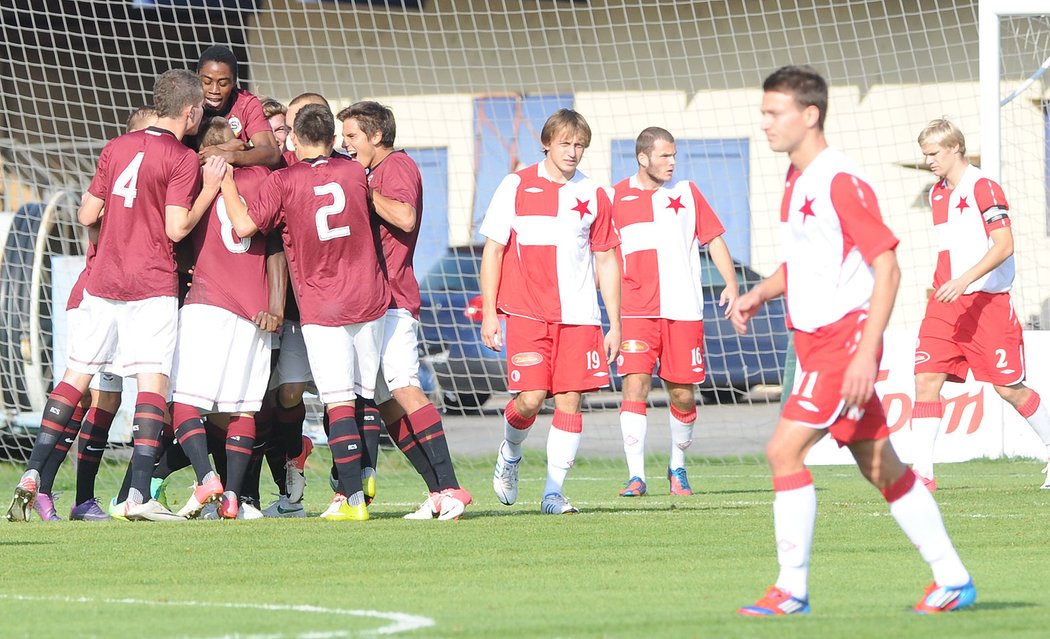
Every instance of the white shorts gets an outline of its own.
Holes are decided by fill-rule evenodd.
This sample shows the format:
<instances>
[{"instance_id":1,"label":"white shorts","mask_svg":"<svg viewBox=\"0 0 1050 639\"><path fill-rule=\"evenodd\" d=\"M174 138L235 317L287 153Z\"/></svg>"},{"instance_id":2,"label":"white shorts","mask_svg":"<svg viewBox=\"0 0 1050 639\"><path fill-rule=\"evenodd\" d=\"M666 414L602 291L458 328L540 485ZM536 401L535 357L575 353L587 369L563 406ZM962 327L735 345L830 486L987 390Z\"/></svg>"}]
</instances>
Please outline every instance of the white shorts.
<instances>
[{"instance_id":1,"label":"white shorts","mask_svg":"<svg viewBox=\"0 0 1050 639\"><path fill-rule=\"evenodd\" d=\"M418 376L419 366L417 321L407 309L389 309L385 315L385 332L382 350L381 367L376 389L376 403L382 403L392 398L391 391L410 386L422 387Z\"/></svg>"},{"instance_id":2,"label":"white shorts","mask_svg":"<svg viewBox=\"0 0 1050 639\"><path fill-rule=\"evenodd\" d=\"M123 377L107 372L108 367L104 366L92 376L89 387L92 390L103 392L113 392L120 393L123 389ZM72 344L77 337L77 324L87 321L85 312L79 307L66 310L67 324L67 344Z\"/></svg>"},{"instance_id":3,"label":"white shorts","mask_svg":"<svg viewBox=\"0 0 1050 639\"><path fill-rule=\"evenodd\" d=\"M378 374L385 322L383 317L368 322L338 327L314 325L302 325L302 332L309 356L314 379L321 401L326 404L353 400L359 395L367 399L373 399L375 391L375 382Z\"/></svg>"},{"instance_id":4,"label":"white shorts","mask_svg":"<svg viewBox=\"0 0 1050 639\"><path fill-rule=\"evenodd\" d=\"M313 380L306 345L304 341L302 328L298 322L286 320L283 325L279 344L280 352L278 356L276 370L269 388L275 388L282 384L305 383Z\"/></svg>"},{"instance_id":5,"label":"white shorts","mask_svg":"<svg viewBox=\"0 0 1050 639\"><path fill-rule=\"evenodd\" d=\"M173 399L177 402L197 407L204 413L218 412L223 413L257 412L261 407L270 373L270 336L252 322L225 309L203 304L184 305L180 312L178 343L173 368Z\"/></svg>"},{"instance_id":6,"label":"white shorts","mask_svg":"<svg viewBox=\"0 0 1050 639\"><path fill-rule=\"evenodd\" d=\"M170 375L177 334L178 313L177 298L168 296L132 301L119 301L96 297L85 291L76 321L70 323L70 343L66 366L73 371L93 375L103 370L119 375L128 376L144 373Z\"/></svg>"}]
</instances>

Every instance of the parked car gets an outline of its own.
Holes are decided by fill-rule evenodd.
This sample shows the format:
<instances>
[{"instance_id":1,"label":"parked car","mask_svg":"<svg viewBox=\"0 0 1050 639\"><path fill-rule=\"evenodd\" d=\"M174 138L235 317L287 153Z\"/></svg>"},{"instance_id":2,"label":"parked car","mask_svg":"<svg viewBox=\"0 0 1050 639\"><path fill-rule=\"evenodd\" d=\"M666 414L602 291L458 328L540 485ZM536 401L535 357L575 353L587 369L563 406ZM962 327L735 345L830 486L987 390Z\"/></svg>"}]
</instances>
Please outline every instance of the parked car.
<instances>
[{"instance_id":1,"label":"parked car","mask_svg":"<svg viewBox=\"0 0 1050 639\"><path fill-rule=\"evenodd\" d=\"M478 408L494 393L506 391L505 353L491 351L481 342L480 329L482 316L479 278L482 246L451 247L446 254L426 275L421 284L422 305L420 318L424 368L432 370L446 407L454 409ZM711 391L746 391L758 384L777 385L782 382L789 336L786 327L784 302L780 299L769 301L753 320L748 335L738 336L717 305L725 282L705 251L701 253L703 278L706 380L700 389ZM762 277L746 266L735 264L741 293L755 285ZM619 378L613 370L614 388L618 388Z\"/></svg>"}]
</instances>

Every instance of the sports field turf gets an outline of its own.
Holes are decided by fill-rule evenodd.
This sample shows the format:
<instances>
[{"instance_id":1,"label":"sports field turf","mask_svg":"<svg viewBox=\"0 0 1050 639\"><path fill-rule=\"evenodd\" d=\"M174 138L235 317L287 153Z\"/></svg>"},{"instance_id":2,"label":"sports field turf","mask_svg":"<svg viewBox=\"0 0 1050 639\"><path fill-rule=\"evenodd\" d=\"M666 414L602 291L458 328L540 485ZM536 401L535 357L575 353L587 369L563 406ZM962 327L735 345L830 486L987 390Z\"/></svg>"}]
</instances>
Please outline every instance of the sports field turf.
<instances>
[{"instance_id":1,"label":"sports field turf","mask_svg":"<svg viewBox=\"0 0 1050 639\"><path fill-rule=\"evenodd\" d=\"M978 586L975 609L926 618L908 612L930 580L928 569L895 524L881 496L848 467L814 467L819 503L810 595L813 612L806 618L738 619L734 609L755 600L776 577L768 470L759 463L690 460L696 496L670 499L666 482L650 478L651 495L637 500L617 497L624 472L618 460L581 460L571 472L566 492L582 513L557 517L537 514L543 471L541 453L523 462L520 504L502 507L491 492L489 460L460 459L460 477L477 501L459 522L407 521L400 518L423 500L422 484L395 452L384 456L372 522L334 523L317 519L175 523L75 522L0 524L0 637L356 637L379 633L410 637L874 637L885 638L1050 637L1050 546L1047 533L1050 491L1039 491L1039 465L1032 461L984 461L938 467L939 499L948 527ZM323 456L314 454L307 492L308 509L316 516L329 499ZM72 490L68 468L59 478L59 514L67 516ZM0 463L4 507L21 468ZM192 479L180 472L174 486L186 486Z\"/></svg>"}]
</instances>

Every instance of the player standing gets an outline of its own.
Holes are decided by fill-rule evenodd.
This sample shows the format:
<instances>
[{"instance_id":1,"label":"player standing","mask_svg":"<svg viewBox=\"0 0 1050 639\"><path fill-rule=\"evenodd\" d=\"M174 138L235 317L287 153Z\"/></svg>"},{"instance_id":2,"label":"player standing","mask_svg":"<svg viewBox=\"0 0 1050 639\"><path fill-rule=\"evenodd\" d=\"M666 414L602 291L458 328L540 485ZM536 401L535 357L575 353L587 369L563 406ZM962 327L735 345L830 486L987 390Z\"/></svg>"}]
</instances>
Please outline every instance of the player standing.
<instances>
[{"instance_id":1,"label":"player standing","mask_svg":"<svg viewBox=\"0 0 1050 639\"><path fill-rule=\"evenodd\" d=\"M992 384L996 392L1026 419L1048 449L1043 489L1050 489L1050 413L1037 392L1022 384L1026 376L1022 328L1013 310L1010 292L1015 274L1009 205L1000 185L987 177L967 160L964 134L946 118L931 121L917 137L926 165L940 179L929 193L939 250L931 295L920 328L915 363L916 390L911 422L912 432L916 439L914 469L932 491L936 488L932 455L943 412L940 393L945 381L964 381L969 370L976 380Z\"/></svg>"},{"instance_id":2,"label":"player standing","mask_svg":"<svg viewBox=\"0 0 1050 639\"><path fill-rule=\"evenodd\" d=\"M704 381L703 346L703 300L700 247L706 245L713 261L726 283L719 300L727 318L739 293L733 260L722 236L725 228L695 184L686 180L671 183L675 167L676 144L672 135L663 128L651 127L642 131L636 140L637 174L614 186L612 218L622 240L618 252L622 262L622 341L616 370L624 377L620 420L629 478L620 496L641 496L647 492L644 465L644 447L647 429L646 406L655 366L659 360L659 374L669 394L671 448L667 474L671 495L692 495L685 467L685 451L691 443L696 414L694 385Z\"/></svg>"},{"instance_id":3,"label":"player standing","mask_svg":"<svg viewBox=\"0 0 1050 639\"><path fill-rule=\"evenodd\" d=\"M421 298L413 267L413 258L423 212L422 178L416 164L406 152L394 150L396 124L392 110L378 103L365 101L353 104L337 114L343 125L344 146L368 172L372 209L376 215L385 266L393 297L390 308L386 312L380 383L386 387L379 396L390 398L380 404L381 415L395 442L427 483L430 497L411 518L457 519L471 501L470 493L461 488L456 477L439 413L421 389L418 373L419 366L417 329Z\"/></svg>"},{"instance_id":4,"label":"player standing","mask_svg":"<svg viewBox=\"0 0 1050 639\"><path fill-rule=\"evenodd\" d=\"M184 135L193 135L201 121L203 96L199 80L186 70L171 70L159 76L154 86L153 102L159 116L156 125L115 138L103 148L94 177L78 213L80 222L89 226L98 222L104 209L98 247L81 305L82 319L76 325L64 378L48 396L39 437L27 470L18 485L7 517L24 521L37 491L39 463L44 459L87 388L93 375L107 365L113 373L137 376L138 390L133 428L132 483L124 514L129 518L164 519L176 517L149 496L150 479L167 410L166 401L177 326L177 278L172 246L191 231L217 192L226 164L219 158L207 161L204 168L204 191L200 189L201 176L198 155L181 143Z\"/></svg>"},{"instance_id":5,"label":"player standing","mask_svg":"<svg viewBox=\"0 0 1050 639\"><path fill-rule=\"evenodd\" d=\"M618 354L620 342L620 269L615 250L620 242L613 227L608 193L576 168L591 140L590 126L578 112L563 108L548 118L540 135L546 159L505 177L493 196L479 232L487 238L481 261L481 284L483 304L482 340L487 347L497 351L503 349L502 330L497 313L507 314L507 356L510 391L517 393L505 408L504 438L497 456L493 487L500 501L508 506L516 502L522 445L547 395L554 397L555 411L547 442L547 477L541 504L543 514L565 514L578 512L563 495L563 483L578 451L582 432L581 393L608 385L608 367ZM611 326L603 341L598 302L594 285L596 272Z\"/></svg>"},{"instance_id":6,"label":"player standing","mask_svg":"<svg viewBox=\"0 0 1050 639\"><path fill-rule=\"evenodd\" d=\"M292 137L299 163L277 171L268 178L250 209L240 202L233 180L225 179L222 189L233 228L239 237L250 237L258 231L269 232L284 224L283 234L290 274L302 317L302 332L319 395L329 412L331 422L329 441L341 486L322 518L336 520L368 520L361 478L362 443L353 401L359 395L370 399L374 394L383 336L383 317L391 302L390 289L380 266L370 222L367 201L368 188L364 169L351 159L331 156L335 129L331 110L319 105L307 105L298 112L293 125Z\"/></svg>"},{"instance_id":7,"label":"player standing","mask_svg":"<svg viewBox=\"0 0 1050 639\"><path fill-rule=\"evenodd\" d=\"M828 145L822 128L827 108L827 85L821 76L808 66L786 66L765 78L761 125L773 151L787 153L791 162L781 207L781 223L785 260L778 270L738 299L732 322L740 333L746 332L748 321L766 300L785 294L799 365L794 387L766 449L774 483L774 527L780 572L776 582L755 604L739 609L742 615L778 615L808 613L808 571L816 514L816 494L812 478L804 463L807 452L827 433L850 450L863 476L882 492L896 521L932 569L934 580L913 610L922 613L944 612L972 605L977 593L946 532L935 500L915 473L901 463L889 440L885 414L873 389L882 348L882 334L890 316L900 276L895 253L898 240L883 223L874 192L850 159Z\"/></svg>"}]
</instances>

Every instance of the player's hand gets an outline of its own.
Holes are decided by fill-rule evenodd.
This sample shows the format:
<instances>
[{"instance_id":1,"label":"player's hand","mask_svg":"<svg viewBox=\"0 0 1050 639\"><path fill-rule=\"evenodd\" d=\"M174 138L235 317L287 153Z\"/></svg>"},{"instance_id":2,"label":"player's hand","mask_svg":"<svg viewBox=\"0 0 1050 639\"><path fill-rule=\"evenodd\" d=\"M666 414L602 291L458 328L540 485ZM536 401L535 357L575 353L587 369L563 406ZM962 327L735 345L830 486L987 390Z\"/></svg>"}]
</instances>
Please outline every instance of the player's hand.
<instances>
[{"instance_id":1,"label":"player's hand","mask_svg":"<svg viewBox=\"0 0 1050 639\"><path fill-rule=\"evenodd\" d=\"M956 278L945 283L934 293L934 298L938 301L946 303L952 303L965 293L966 288L971 283L961 278Z\"/></svg>"},{"instance_id":2,"label":"player's hand","mask_svg":"<svg viewBox=\"0 0 1050 639\"><path fill-rule=\"evenodd\" d=\"M230 179L232 179L232 171L227 171L227 163L223 159L216 157L209 157L203 164L203 180L206 187L217 189L225 177L228 172L230 175Z\"/></svg>"},{"instance_id":3,"label":"player's hand","mask_svg":"<svg viewBox=\"0 0 1050 639\"><path fill-rule=\"evenodd\" d=\"M736 299L730 317L731 322L735 330L742 335L748 333L748 323L752 317L756 314L763 304L761 297L752 290Z\"/></svg>"},{"instance_id":4,"label":"player's hand","mask_svg":"<svg viewBox=\"0 0 1050 639\"><path fill-rule=\"evenodd\" d=\"M611 365L618 357L622 340L621 328L612 328L605 334L603 343L607 357L607 365Z\"/></svg>"},{"instance_id":5,"label":"player's hand","mask_svg":"<svg viewBox=\"0 0 1050 639\"><path fill-rule=\"evenodd\" d=\"M878 363L877 359L858 352L853 356L848 365L844 375L841 391L842 396L847 406L861 408L869 401L874 392L874 386L878 369Z\"/></svg>"},{"instance_id":6,"label":"player's hand","mask_svg":"<svg viewBox=\"0 0 1050 639\"><path fill-rule=\"evenodd\" d=\"M281 325L281 322L277 316L265 311L260 311L254 316L253 321L257 327L266 332L276 332Z\"/></svg>"},{"instance_id":7,"label":"player's hand","mask_svg":"<svg viewBox=\"0 0 1050 639\"><path fill-rule=\"evenodd\" d=\"M502 350L503 344L502 326L495 314L491 316L485 316L482 321L481 332L482 340L485 346L494 351L498 352Z\"/></svg>"},{"instance_id":8,"label":"player's hand","mask_svg":"<svg viewBox=\"0 0 1050 639\"><path fill-rule=\"evenodd\" d=\"M724 307L723 313L725 318L730 318L734 310L738 296L738 291L736 287L727 286L722 291L719 302L719 307Z\"/></svg>"}]
</instances>

